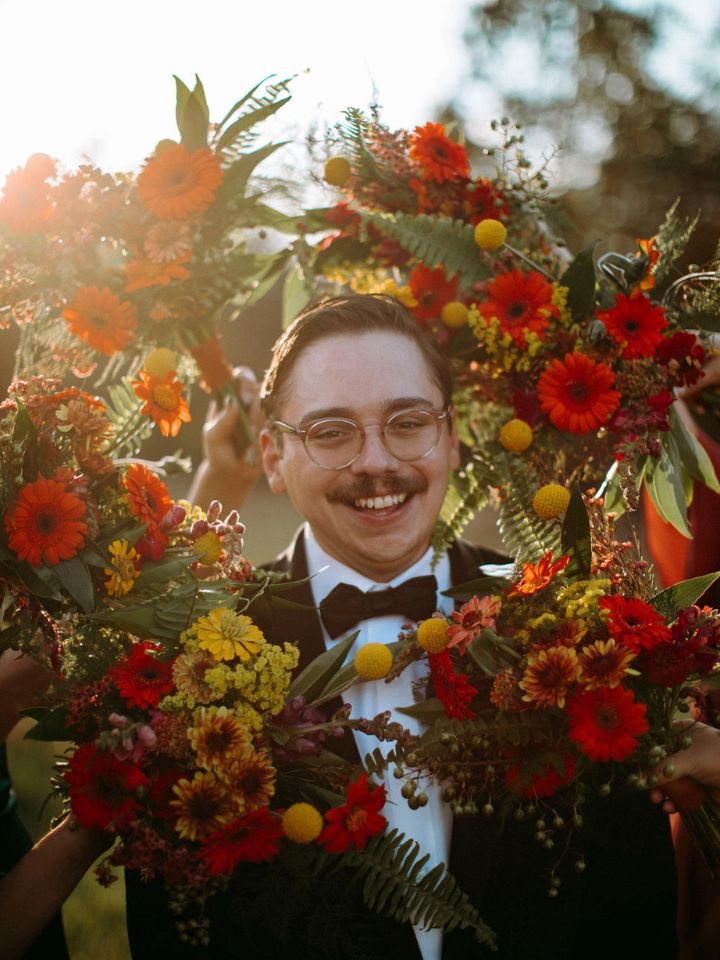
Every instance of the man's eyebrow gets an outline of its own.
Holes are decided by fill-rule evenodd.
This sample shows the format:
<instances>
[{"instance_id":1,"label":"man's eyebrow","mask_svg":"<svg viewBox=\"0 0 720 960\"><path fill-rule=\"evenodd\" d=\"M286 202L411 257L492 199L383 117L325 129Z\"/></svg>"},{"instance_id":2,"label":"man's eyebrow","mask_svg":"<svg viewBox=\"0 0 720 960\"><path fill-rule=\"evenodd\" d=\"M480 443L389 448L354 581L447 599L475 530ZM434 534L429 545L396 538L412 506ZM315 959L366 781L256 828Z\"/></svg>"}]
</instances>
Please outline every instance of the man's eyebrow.
<instances>
[{"instance_id":1,"label":"man's eyebrow","mask_svg":"<svg viewBox=\"0 0 720 960\"><path fill-rule=\"evenodd\" d=\"M356 413L352 408L344 406L332 406L317 409L307 412L298 422L298 426L302 428L317 420L332 418L357 419ZM395 398L384 402L381 406L381 416L387 416L399 410L410 409L420 407L434 408L434 402L426 397L412 396Z\"/></svg>"}]
</instances>

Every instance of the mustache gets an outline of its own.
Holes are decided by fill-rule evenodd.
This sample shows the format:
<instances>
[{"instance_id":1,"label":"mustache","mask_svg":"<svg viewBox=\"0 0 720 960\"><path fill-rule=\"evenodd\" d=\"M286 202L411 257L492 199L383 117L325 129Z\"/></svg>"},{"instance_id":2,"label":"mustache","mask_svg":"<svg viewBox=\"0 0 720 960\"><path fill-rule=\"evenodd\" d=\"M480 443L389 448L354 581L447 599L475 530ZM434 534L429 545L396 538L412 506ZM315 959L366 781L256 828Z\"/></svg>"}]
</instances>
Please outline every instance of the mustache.
<instances>
[{"instance_id":1,"label":"mustache","mask_svg":"<svg viewBox=\"0 0 720 960\"><path fill-rule=\"evenodd\" d=\"M364 476L329 491L326 495L326 499L332 503L351 503L359 499L370 499L377 496L424 493L428 487L428 480L421 476L401 478L391 474L385 477L375 478Z\"/></svg>"}]
</instances>

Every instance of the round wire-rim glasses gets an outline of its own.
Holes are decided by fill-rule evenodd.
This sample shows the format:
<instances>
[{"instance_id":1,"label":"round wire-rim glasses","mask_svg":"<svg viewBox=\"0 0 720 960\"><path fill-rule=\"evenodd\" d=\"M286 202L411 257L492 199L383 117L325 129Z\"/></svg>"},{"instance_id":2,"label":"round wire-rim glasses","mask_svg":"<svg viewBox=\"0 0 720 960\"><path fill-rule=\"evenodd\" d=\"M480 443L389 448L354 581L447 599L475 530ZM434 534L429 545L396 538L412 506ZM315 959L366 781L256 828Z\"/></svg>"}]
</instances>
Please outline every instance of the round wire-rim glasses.
<instances>
[{"instance_id":1,"label":"round wire-rim glasses","mask_svg":"<svg viewBox=\"0 0 720 960\"><path fill-rule=\"evenodd\" d=\"M268 425L270 429L299 437L310 459L322 469L339 470L348 467L360 456L365 440L367 427L379 427L382 441L386 449L396 459L407 462L424 459L435 449L440 439L442 423L449 418L451 406L440 410L423 408L398 411L382 421L372 421L361 425L352 419L337 417L320 419L303 428L292 425L280 420L272 420Z\"/></svg>"}]
</instances>

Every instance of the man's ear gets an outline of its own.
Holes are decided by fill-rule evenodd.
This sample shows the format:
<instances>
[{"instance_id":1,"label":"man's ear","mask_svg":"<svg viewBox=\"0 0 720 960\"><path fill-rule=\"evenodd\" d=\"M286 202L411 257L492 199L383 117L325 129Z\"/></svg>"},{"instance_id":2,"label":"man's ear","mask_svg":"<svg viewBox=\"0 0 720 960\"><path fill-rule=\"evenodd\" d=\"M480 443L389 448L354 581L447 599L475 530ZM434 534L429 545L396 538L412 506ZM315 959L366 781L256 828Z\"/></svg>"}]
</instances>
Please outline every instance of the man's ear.
<instances>
[{"instance_id":1,"label":"man's ear","mask_svg":"<svg viewBox=\"0 0 720 960\"><path fill-rule=\"evenodd\" d=\"M450 461L451 470L459 469L460 461L459 442L456 419L457 415L455 408L453 407L450 413L450 438L451 442Z\"/></svg>"},{"instance_id":2,"label":"man's ear","mask_svg":"<svg viewBox=\"0 0 720 960\"><path fill-rule=\"evenodd\" d=\"M266 428L260 432L259 439L263 466L271 491L276 494L285 494L287 490L282 469L282 456L278 449L278 439L274 433Z\"/></svg>"}]
</instances>

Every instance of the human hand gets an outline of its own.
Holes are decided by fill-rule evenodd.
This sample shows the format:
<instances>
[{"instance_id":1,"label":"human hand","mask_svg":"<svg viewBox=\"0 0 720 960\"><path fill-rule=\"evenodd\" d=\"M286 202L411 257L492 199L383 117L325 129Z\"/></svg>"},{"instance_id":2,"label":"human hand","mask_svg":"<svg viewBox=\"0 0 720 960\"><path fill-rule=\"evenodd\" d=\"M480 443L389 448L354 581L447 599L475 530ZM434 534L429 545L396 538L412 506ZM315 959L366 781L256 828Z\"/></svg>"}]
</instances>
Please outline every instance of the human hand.
<instances>
[{"instance_id":1,"label":"human hand","mask_svg":"<svg viewBox=\"0 0 720 960\"><path fill-rule=\"evenodd\" d=\"M704 800L710 798L720 803L720 730L698 721L686 723L686 733L691 742L690 746L666 758L654 772L660 783L650 793L651 801L662 804L663 811L669 813L692 809Z\"/></svg>"},{"instance_id":2,"label":"human hand","mask_svg":"<svg viewBox=\"0 0 720 960\"><path fill-rule=\"evenodd\" d=\"M0 740L4 740L17 722L19 711L32 706L38 695L46 690L53 677L52 671L35 659L18 651L5 649L0 656Z\"/></svg>"}]
</instances>

